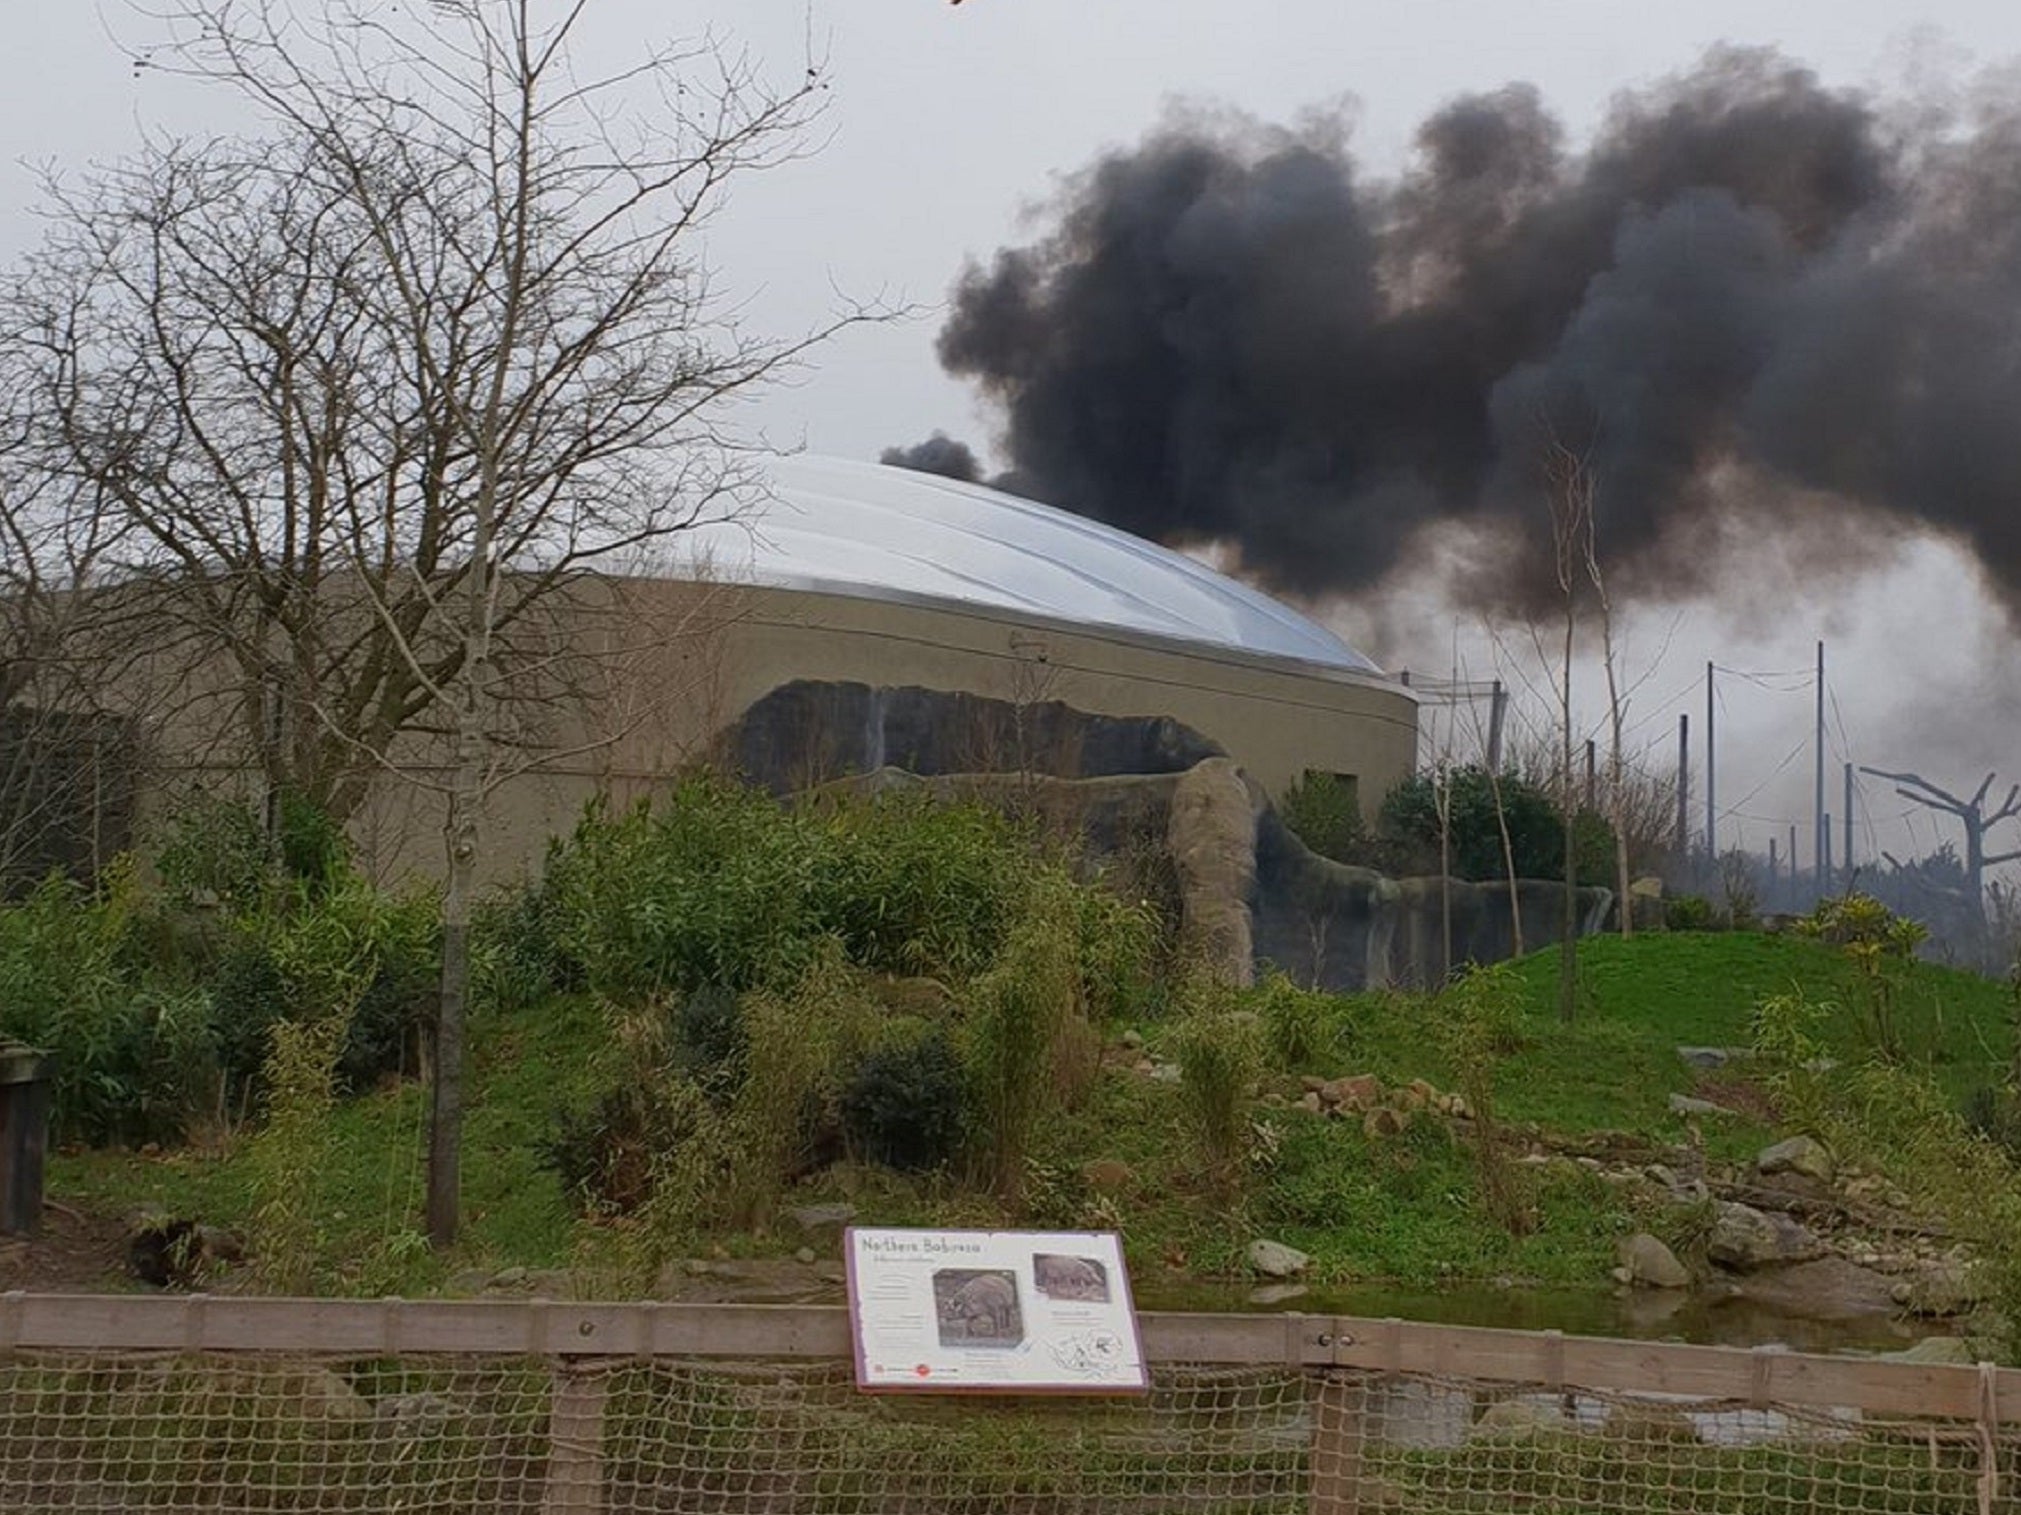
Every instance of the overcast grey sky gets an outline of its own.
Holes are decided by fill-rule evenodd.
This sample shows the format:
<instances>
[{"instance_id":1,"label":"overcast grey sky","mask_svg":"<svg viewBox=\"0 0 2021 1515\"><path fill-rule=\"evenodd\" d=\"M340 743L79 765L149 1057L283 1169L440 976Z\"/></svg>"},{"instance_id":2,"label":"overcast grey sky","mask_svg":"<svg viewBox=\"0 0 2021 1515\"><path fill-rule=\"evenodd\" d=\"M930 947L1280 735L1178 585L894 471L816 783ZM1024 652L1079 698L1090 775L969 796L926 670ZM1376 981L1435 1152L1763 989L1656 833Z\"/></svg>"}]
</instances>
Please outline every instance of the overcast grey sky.
<instances>
[{"instance_id":1,"label":"overcast grey sky","mask_svg":"<svg viewBox=\"0 0 2021 1515\"><path fill-rule=\"evenodd\" d=\"M714 235L714 261L761 328L786 331L818 320L837 290L925 304L921 320L849 334L823 353L803 382L764 401L758 415L773 441L864 458L940 428L985 444L989 427L967 391L941 375L932 351L939 302L966 258L987 256L1018 231L1020 213L1102 149L1138 139L1173 99L1225 103L1279 121L1306 107L1352 99L1361 161L1379 176L1401 163L1417 122L1454 94L1531 81L1577 137L1597 120L1611 94L1684 67L1712 43L1775 44L1837 85L1892 84L1907 75L1959 78L2021 58L2021 2L2004 0L1701 0L1680 6L1576 0L981 0L591 0L594 50L618 59L643 36L681 36L711 27L790 77L811 47L827 56L834 85L827 146L814 158L744 184ZM1834 638L1856 757L1916 764L1961 783L2002 758L2021 693L2001 668L2013 664L2011 639L1991 612L1951 608L1937 633L1931 607L1959 605L1957 560L1930 553L1852 602L1803 606L1794 579L1748 627L1702 615L1650 618L1630 629L1643 662L1668 649L1646 687L1643 719L1672 727L1679 702L1656 708L1712 656L1739 668L1803 666L1815 635ZM34 164L78 165L129 149L140 126L231 128L222 100L132 68L107 31L136 34L120 0L8 0L9 45L0 63L0 252L33 237ZM1729 715L1736 799L1772 770L1808 720L1803 700L1736 687ZM1476 673L1487 660L1475 628L1371 621L1339 612L1390 658L1438 667L1462 641ZM1748 799L1753 841L1807 809L1807 756ZM1956 715L1960 699L1992 706L1992 721ZM1899 751L1906 729L1920 730L1922 751Z\"/></svg>"}]
</instances>

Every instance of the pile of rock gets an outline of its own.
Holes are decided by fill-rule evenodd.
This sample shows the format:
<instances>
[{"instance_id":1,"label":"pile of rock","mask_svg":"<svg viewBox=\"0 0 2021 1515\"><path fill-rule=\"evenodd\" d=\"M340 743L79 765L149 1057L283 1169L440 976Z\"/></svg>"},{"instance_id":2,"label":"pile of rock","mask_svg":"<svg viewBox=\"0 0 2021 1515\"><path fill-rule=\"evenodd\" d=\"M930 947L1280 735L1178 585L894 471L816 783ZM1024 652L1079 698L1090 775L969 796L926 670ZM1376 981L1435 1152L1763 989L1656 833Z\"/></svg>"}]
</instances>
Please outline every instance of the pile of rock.
<instances>
[{"instance_id":1,"label":"pile of rock","mask_svg":"<svg viewBox=\"0 0 2021 1515\"><path fill-rule=\"evenodd\" d=\"M1367 1073L1330 1079L1307 1075L1301 1081L1303 1091L1295 1104L1308 1113L1342 1119L1361 1116L1365 1130L1372 1136L1391 1136L1408 1128L1416 1114L1427 1113L1453 1119L1471 1119L1471 1113L1462 1095L1439 1091L1426 1080L1416 1079L1405 1085L1387 1088L1377 1075Z\"/></svg>"}]
</instances>

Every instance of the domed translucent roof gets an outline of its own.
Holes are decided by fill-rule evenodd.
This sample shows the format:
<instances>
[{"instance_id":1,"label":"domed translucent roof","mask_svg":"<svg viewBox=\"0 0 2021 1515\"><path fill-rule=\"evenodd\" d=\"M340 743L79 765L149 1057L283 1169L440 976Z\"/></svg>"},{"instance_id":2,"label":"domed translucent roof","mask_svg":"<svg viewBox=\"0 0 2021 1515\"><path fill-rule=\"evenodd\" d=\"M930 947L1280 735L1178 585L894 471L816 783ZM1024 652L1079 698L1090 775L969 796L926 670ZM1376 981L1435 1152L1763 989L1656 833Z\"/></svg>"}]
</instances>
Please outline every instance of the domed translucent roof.
<instances>
[{"instance_id":1,"label":"domed translucent roof","mask_svg":"<svg viewBox=\"0 0 2021 1515\"><path fill-rule=\"evenodd\" d=\"M889 600L950 603L1123 631L1358 674L1377 674L1375 665L1331 632L1273 599L1177 553L1094 521L983 487L889 466L798 456L768 462L769 492L732 521L699 526L683 543L715 575L728 580Z\"/></svg>"}]
</instances>

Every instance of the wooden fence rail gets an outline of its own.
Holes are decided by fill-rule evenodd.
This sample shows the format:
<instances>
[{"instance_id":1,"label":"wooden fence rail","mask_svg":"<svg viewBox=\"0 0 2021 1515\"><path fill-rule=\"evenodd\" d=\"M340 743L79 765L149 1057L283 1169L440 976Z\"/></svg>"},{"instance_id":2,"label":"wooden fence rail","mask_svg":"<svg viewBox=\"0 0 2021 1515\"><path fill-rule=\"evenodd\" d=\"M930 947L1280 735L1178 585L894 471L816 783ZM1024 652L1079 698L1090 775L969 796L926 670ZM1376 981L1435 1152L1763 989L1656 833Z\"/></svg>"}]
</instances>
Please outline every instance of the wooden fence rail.
<instances>
[{"instance_id":1,"label":"wooden fence rail","mask_svg":"<svg viewBox=\"0 0 2021 1515\"><path fill-rule=\"evenodd\" d=\"M551 1515L596 1515L602 1508L603 1384L629 1360L803 1361L834 1366L851 1356L847 1315L838 1307L512 1301L349 1301L191 1296L67 1296L0 1293L0 1355L168 1353L539 1358L552 1363L551 1444L544 1508ZM1999 1447L2021 1421L2021 1371L1568 1336L1321 1315L1150 1314L1140 1317L1147 1355L1155 1365L1292 1370L1318 1380L1312 1419L1310 1510L1336 1515L1357 1510L1363 1431L1349 1382L1370 1374L1685 1400L1959 1422L1983 1447L1987 1510L2000 1482Z\"/></svg>"},{"instance_id":2,"label":"wooden fence rail","mask_svg":"<svg viewBox=\"0 0 2021 1515\"><path fill-rule=\"evenodd\" d=\"M841 1307L513 1301L326 1300L192 1296L78 1296L0 1293L0 1355L12 1350L129 1351L519 1355L560 1358L848 1359L851 1349L846 1312ZM1877 1414L1984 1420L2021 1424L2021 1370L1685 1345L1310 1314L1231 1315L1153 1313L1140 1317L1146 1351L1153 1363L1356 1370L1765 1404L1855 1408Z\"/></svg>"}]
</instances>

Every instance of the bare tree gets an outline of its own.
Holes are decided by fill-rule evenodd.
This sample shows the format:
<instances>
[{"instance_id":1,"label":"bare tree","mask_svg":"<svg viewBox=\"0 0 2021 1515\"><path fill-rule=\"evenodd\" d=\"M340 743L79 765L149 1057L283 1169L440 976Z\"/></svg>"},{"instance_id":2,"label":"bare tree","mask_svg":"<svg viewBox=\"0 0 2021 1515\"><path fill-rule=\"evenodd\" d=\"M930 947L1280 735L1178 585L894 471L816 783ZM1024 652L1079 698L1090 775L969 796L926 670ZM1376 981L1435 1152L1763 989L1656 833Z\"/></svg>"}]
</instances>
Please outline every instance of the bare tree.
<instances>
[{"instance_id":1,"label":"bare tree","mask_svg":"<svg viewBox=\"0 0 2021 1515\"><path fill-rule=\"evenodd\" d=\"M1951 793L1914 772L1892 772L1864 766L1859 771L1894 783L1900 796L1922 806L1953 815L1959 820L1965 836L1964 870L1970 907L1983 934L1986 924L1986 869L2021 859L2021 848L1989 853L1986 839L1995 826L2021 815L2021 785L2012 786L2004 799L1989 811L1986 805L1997 775L1989 772L1968 800Z\"/></svg>"},{"instance_id":2,"label":"bare tree","mask_svg":"<svg viewBox=\"0 0 2021 1515\"><path fill-rule=\"evenodd\" d=\"M252 105L264 130L257 140L155 144L134 164L55 195L60 227L18 294L45 321L44 396L64 468L106 492L132 528L128 571L174 584L176 612L234 668L246 743L270 779L348 816L383 772L434 786L446 815L443 970L436 1030L427 1223L438 1244L456 1235L468 936L487 796L504 775L569 742L551 707L611 638L582 635L585 615L626 624L617 578L662 564L684 530L742 509L753 483L746 450L728 424L736 402L864 309L785 341L755 338L713 290L699 239L728 182L803 153L826 83L813 65L781 89L717 44L640 48L618 72L587 77L575 64L587 0L438 0L428 9L358 0L165 0L147 13L162 40L137 63L226 86ZM64 329L54 317L80 302L91 318Z\"/></svg>"},{"instance_id":3,"label":"bare tree","mask_svg":"<svg viewBox=\"0 0 2021 1515\"><path fill-rule=\"evenodd\" d=\"M1559 800L1563 818L1563 876L1558 999L1560 1020L1570 1023L1576 1011L1578 930L1576 848L1577 806L1574 769L1573 661L1577 634L1579 583L1586 561L1590 561L1594 484L1587 458L1552 434L1545 444L1543 462L1546 501L1550 516L1555 576L1563 606L1563 636L1556 691L1560 733Z\"/></svg>"},{"instance_id":4,"label":"bare tree","mask_svg":"<svg viewBox=\"0 0 2021 1515\"><path fill-rule=\"evenodd\" d=\"M1599 557L1596 518L1589 486L1588 500L1583 521L1583 554L1586 577L1592 586L1600 629L1607 698L1610 741L1608 767L1608 813L1614 836L1615 869L1617 895L1616 910L1620 934L1626 939L1633 934L1629 847L1627 831L1627 789L1624 765L1624 725L1627 703L1620 681L1612 609Z\"/></svg>"}]
</instances>

